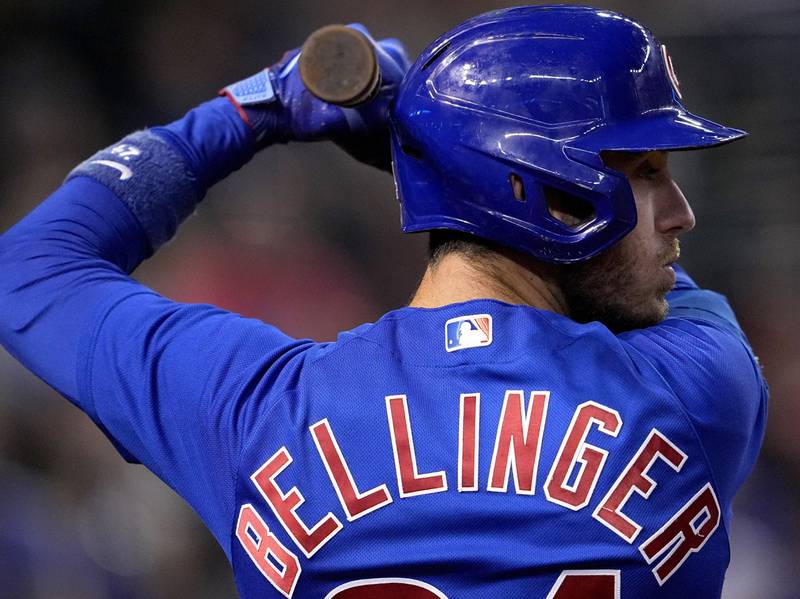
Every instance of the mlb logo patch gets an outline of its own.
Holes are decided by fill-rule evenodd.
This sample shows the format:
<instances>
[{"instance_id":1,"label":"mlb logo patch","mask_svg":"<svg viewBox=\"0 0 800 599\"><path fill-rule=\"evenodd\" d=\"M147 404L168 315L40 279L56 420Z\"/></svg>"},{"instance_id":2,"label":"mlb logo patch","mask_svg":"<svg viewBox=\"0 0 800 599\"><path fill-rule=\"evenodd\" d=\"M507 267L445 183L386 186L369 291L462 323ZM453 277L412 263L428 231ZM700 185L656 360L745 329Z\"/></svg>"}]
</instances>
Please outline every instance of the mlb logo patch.
<instances>
[{"instance_id":1,"label":"mlb logo patch","mask_svg":"<svg viewBox=\"0 0 800 599\"><path fill-rule=\"evenodd\" d=\"M492 317L487 314L481 314L454 318L447 321L445 325L445 345L448 352L465 349L486 346L492 343Z\"/></svg>"}]
</instances>

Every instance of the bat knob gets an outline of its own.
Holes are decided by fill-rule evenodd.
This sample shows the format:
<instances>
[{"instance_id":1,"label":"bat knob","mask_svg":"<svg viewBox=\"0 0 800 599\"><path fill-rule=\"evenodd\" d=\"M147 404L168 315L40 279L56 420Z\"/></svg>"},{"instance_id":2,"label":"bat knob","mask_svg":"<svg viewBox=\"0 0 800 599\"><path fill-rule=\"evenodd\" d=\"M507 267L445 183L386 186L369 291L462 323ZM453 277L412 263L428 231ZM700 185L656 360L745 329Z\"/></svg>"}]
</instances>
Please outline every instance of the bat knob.
<instances>
[{"instance_id":1,"label":"bat knob","mask_svg":"<svg viewBox=\"0 0 800 599\"><path fill-rule=\"evenodd\" d=\"M299 61L300 76L307 89L315 96L325 102L347 107L355 106L371 99L379 87L381 77L374 49L369 39L358 30L342 25L328 25L313 32L302 46Z\"/></svg>"}]
</instances>

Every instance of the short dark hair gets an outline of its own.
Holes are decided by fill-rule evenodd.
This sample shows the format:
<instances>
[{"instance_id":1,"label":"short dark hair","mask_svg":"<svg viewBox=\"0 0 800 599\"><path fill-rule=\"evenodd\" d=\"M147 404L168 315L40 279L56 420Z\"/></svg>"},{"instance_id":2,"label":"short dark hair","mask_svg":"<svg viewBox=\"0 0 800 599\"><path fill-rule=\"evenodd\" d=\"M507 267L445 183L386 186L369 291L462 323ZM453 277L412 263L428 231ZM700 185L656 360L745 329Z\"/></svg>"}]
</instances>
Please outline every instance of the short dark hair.
<instances>
[{"instance_id":1,"label":"short dark hair","mask_svg":"<svg viewBox=\"0 0 800 599\"><path fill-rule=\"evenodd\" d=\"M467 233L453 230L430 230L428 249L428 261L430 266L435 266L446 255L452 253L461 253L474 258L483 257L496 250L495 245L491 242Z\"/></svg>"}]
</instances>

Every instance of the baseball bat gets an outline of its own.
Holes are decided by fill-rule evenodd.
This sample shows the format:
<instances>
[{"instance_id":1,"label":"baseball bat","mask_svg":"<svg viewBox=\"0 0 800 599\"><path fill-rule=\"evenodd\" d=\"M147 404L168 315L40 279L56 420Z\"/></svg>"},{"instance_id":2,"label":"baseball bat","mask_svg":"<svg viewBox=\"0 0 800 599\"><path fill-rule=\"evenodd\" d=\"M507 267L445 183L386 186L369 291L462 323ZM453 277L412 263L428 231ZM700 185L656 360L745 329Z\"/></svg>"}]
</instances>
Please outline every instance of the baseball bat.
<instances>
[{"instance_id":1,"label":"baseball bat","mask_svg":"<svg viewBox=\"0 0 800 599\"><path fill-rule=\"evenodd\" d=\"M353 107L369 100L376 94L381 82L381 75L374 49L368 38L358 30L342 25L328 25L313 32L302 46L299 61L299 69L301 78L308 91L323 101L345 107Z\"/></svg>"}]
</instances>

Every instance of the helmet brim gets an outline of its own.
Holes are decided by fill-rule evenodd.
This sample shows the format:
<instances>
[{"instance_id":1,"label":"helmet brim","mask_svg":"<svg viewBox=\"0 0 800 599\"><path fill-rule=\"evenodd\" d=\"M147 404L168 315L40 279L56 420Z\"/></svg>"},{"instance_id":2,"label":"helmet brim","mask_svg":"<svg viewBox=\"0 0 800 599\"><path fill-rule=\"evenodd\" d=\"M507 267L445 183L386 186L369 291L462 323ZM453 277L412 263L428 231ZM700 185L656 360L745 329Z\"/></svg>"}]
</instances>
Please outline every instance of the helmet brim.
<instances>
[{"instance_id":1,"label":"helmet brim","mask_svg":"<svg viewBox=\"0 0 800 599\"><path fill-rule=\"evenodd\" d=\"M645 116L639 115L629 121L619 121L608 123L577 138L574 144L567 141L567 145L594 152L607 151L627 151L631 152L689 150L718 146L732 142L747 135L745 131L727 127L680 109L671 108L657 111Z\"/></svg>"}]
</instances>

